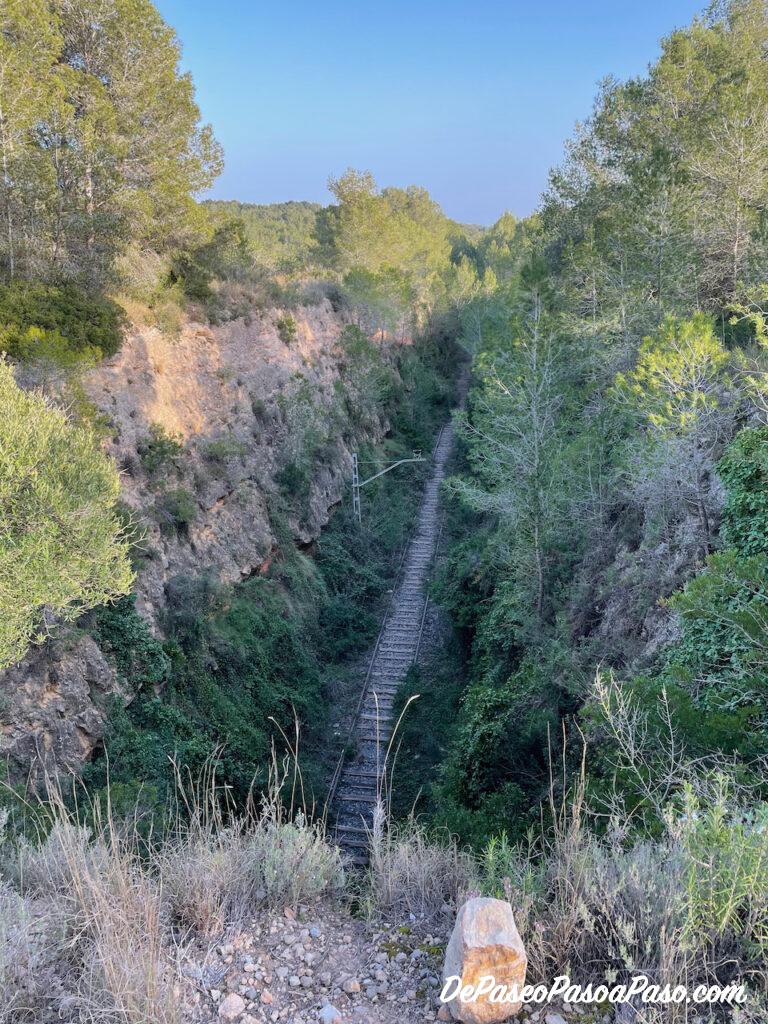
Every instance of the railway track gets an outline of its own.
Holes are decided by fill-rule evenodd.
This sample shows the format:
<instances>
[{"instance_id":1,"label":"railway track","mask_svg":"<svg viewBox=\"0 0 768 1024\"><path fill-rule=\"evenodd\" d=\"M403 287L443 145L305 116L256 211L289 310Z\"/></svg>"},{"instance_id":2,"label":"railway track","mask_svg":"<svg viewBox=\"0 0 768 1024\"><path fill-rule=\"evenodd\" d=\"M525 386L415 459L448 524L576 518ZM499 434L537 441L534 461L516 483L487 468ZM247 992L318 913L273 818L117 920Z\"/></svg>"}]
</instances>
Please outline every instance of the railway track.
<instances>
[{"instance_id":1,"label":"railway track","mask_svg":"<svg viewBox=\"0 0 768 1024\"><path fill-rule=\"evenodd\" d=\"M427 603L427 584L440 531L439 489L445 474L445 466L453 445L453 427L449 423L441 432L434 449L432 471L425 488L416 524L406 549L392 597L372 653L350 735L350 745L355 752L352 757L342 757L332 780L328 800L331 820L336 823L332 833L347 863L365 865L368 859L368 840L377 801L382 797L388 750L394 726L393 707L398 690L418 654Z\"/></svg>"}]
</instances>

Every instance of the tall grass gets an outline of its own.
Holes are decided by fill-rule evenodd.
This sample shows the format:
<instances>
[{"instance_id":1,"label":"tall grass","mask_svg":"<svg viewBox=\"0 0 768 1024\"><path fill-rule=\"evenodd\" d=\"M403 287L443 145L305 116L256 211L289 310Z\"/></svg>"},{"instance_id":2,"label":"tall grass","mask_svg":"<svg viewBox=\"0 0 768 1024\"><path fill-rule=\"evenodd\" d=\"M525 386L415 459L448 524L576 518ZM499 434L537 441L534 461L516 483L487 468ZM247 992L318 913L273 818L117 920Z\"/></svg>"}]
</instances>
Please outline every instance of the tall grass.
<instances>
[{"instance_id":1,"label":"tall grass","mask_svg":"<svg viewBox=\"0 0 768 1024\"><path fill-rule=\"evenodd\" d=\"M210 762L202 775L194 781L177 770L177 789L181 802L164 845L153 852L168 904L176 918L208 936L244 919L262 906L297 905L299 901L340 890L345 882L338 849L326 842L323 823L310 820L305 806L292 813L296 792L292 784L288 809L282 800L291 775L289 760L280 767L273 758L270 786L259 808L250 801L243 812L237 813L216 780L215 762Z\"/></svg>"},{"instance_id":2,"label":"tall grass","mask_svg":"<svg viewBox=\"0 0 768 1024\"><path fill-rule=\"evenodd\" d=\"M22 836L3 845L2 866L7 880L0 879L0 1024L22 1024L43 1019L41 1008L53 977L66 989L66 1012L76 1012L80 1021L101 1024L180 1024L182 1017L181 984L177 969L179 925L210 938L241 922L260 908L290 905L340 890L345 880L338 850L326 842L323 822L312 823L300 801L301 788L286 761L279 771L274 762L269 792L261 804L236 814L225 788L217 783L215 760L209 760L199 778L190 778L177 768L177 798L159 844L145 834L138 816L118 821L108 798L74 808L57 784L50 784L39 814L40 832L36 842Z\"/></svg>"}]
</instances>

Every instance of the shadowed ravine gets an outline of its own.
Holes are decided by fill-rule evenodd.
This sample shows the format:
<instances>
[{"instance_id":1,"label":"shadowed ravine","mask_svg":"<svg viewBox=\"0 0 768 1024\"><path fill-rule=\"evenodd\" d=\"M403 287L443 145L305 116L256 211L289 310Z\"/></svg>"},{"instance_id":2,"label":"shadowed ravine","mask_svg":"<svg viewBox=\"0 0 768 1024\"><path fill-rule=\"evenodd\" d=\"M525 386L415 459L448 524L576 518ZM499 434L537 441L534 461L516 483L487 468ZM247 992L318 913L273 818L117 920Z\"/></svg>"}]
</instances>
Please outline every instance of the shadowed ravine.
<instances>
[{"instance_id":1,"label":"shadowed ravine","mask_svg":"<svg viewBox=\"0 0 768 1024\"><path fill-rule=\"evenodd\" d=\"M440 432L433 453L431 475L425 487L415 527L408 544L394 591L369 660L357 710L351 728L349 741L356 754L339 762L329 790L329 804L337 841L349 863L367 864L368 835L373 823L374 808L382 793L388 761L387 753L395 724L393 709L398 690L418 655L428 598L427 587L440 530L440 488L454 441L453 425L449 422ZM463 378L460 387L461 403L467 388Z\"/></svg>"}]
</instances>

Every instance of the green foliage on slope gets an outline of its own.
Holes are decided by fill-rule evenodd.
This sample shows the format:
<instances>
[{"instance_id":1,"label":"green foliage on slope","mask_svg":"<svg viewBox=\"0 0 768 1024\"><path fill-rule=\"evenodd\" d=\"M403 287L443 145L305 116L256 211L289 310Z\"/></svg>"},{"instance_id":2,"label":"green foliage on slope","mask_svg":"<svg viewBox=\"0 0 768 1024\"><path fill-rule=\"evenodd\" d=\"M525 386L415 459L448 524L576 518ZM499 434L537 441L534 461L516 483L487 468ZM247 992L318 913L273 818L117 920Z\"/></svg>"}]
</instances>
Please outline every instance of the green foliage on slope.
<instances>
[{"instance_id":1,"label":"green foliage on slope","mask_svg":"<svg viewBox=\"0 0 768 1024\"><path fill-rule=\"evenodd\" d=\"M746 0L725 5L662 42L662 56L643 79L605 85L560 168L554 171L540 214L520 224L506 214L486 235L461 248L461 259L476 272L459 311L465 345L474 353L474 383L462 427L464 464L448 486L471 520L456 531L436 592L467 645L467 680L441 763L430 775L426 809L476 845L497 831L518 839L579 768L577 750L584 732L588 783L599 804L635 808L637 827L658 828L664 802L684 785L683 753L711 768L729 762L735 777L755 781L755 757L765 746L767 680L765 434L765 408L766 350L764 345L765 241L761 208L768 189L768 164L743 155L764 152L746 110L762 111L768 99L765 63L760 58L768 33L765 5ZM564 770L551 779L550 764L564 758ZM627 764L631 749L640 768Z\"/></svg>"},{"instance_id":2,"label":"green foliage on slope","mask_svg":"<svg viewBox=\"0 0 768 1024\"><path fill-rule=\"evenodd\" d=\"M44 639L51 616L67 622L77 618L82 611L126 593L132 584L133 575L116 510L120 482L113 462L98 450L92 431L71 425L64 413L48 404L41 396L18 389L9 365L0 359L0 607L0 669L20 660L30 643Z\"/></svg>"}]
</instances>

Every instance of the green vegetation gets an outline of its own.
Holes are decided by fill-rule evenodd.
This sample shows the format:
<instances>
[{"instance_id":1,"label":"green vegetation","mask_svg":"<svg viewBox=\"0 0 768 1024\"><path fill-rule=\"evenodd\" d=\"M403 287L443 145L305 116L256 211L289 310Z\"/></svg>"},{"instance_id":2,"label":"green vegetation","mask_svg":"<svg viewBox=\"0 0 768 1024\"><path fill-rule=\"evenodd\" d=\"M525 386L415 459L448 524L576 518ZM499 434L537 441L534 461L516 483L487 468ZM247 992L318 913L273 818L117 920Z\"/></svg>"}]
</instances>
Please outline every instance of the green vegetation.
<instances>
[{"instance_id":1,"label":"green vegetation","mask_svg":"<svg viewBox=\"0 0 768 1024\"><path fill-rule=\"evenodd\" d=\"M354 429L349 421L327 422L308 387L300 387L294 402L285 408L293 454L277 476L282 489L271 510L273 531L280 544L263 573L230 588L205 577L172 579L167 587L168 611L162 624L166 640L160 644L129 599L94 613L94 636L135 696L129 707L114 703L104 744L109 757L98 757L83 770L88 786L99 792L108 782L129 796L143 786L142 806L157 814L173 786L172 756L195 773L221 747L221 778L238 804L245 804L251 787L264 788L272 743L284 750L282 733L292 736L295 714L302 729L302 759L307 793L321 799L330 761L339 752L329 748L325 728L329 693L346 661L364 650L375 634L382 597L390 583L417 507L424 474L418 471L395 479L387 475L366 491L365 522L361 530L347 506L338 509L316 543L312 559L297 550L287 519L302 516L313 472L336 431ZM360 415L386 414L395 429L383 447L362 447L361 458L374 467L410 453L413 447L428 448L450 405L456 350L449 336L440 331L398 352L395 364L387 364L380 349L355 328L345 332L348 363L344 379L344 401ZM158 492L154 509L163 531L182 534L198 513L193 496L183 488ZM141 457L160 469L178 454L172 439L156 428ZM215 462L233 458L240 450L229 437L209 442L204 454ZM389 384L401 379L408 386L373 388L383 374ZM357 402L358 393L365 394L367 404Z\"/></svg>"},{"instance_id":2,"label":"green vegetation","mask_svg":"<svg viewBox=\"0 0 768 1024\"><path fill-rule=\"evenodd\" d=\"M768 80L761 54L768 35L764 5L746 0L729 4L664 40L660 59L644 79L606 84L562 167L554 171L539 214L522 223L506 215L488 232L454 249L457 277L468 284L458 311L464 343L473 354L474 383L462 429L462 463L447 488L456 501L449 552L435 594L451 616L468 659L460 695L452 685L441 710L422 712L437 733L428 743L408 729L400 761L417 755L424 764L422 809L480 849L495 832L516 840L551 810L552 760L565 758L554 792L570 788L580 768L578 747L585 738L587 795L594 815L628 817L636 831L656 836L673 801L710 771L762 789L766 780L757 760L766 743L767 544L766 481L765 381L765 235L761 225L766 166L737 155L766 148L754 135L752 116L768 107Z\"/></svg>"},{"instance_id":3,"label":"green vegetation","mask_svg":"<svg viewBox=\"0 0 768 1024\"><path fill-rule=\"evenodd\" d=\"M179 72L179 43L149 0L133 0L108 7L86 0L64 5L44 0L9 0L0 16L0 60L6 72L0 77L0 107L4 112L0 134L2 233L0 264L10 279L68 278L94 287L108 280L115 258L127 243L160 251L185 243L200 229L200 215L192 196L209 185L221 166L221 153L208 127L200 127L190 76Z\"/></svg>"},{"instance_id":4,"label":"green vegetation","mask_svg":"<svg viewBox=\"0 0 768 1024\"><path fill-rule=\"evenodd\" d=\"M91 430L70 425L65 415L34 393L25 393L17 387L9 364L0 361L0 510L0 669L20 660L30 643L43 640L54 616L61 621L74 621L84 610L128 592L133 577L116 510L120 482L113 462L98 450Z\"/></svg>"},{"instance_id":5,"label":"green vegetation","mask_svg":"<svg viewBox=\"0 0 768 1024\"><path fill-rule=\"evenodd\" d=\"M276 320L276 325L280 339L287 345L291 344L296 340L297 332L297 326L293 317L289 314L283 314Z\"/></svg>"},{"instance_id":6,"label":"green vegetation","mask_svg":"<svg viewBox=\"0 0 768 1024\"><path fill-rule=\"evenodd\" d=\"M293 202L259 205L229 201L209 201L203 205L215 223L232 219L240 221L257 263L268 270L283 273L302 272L313 269L316 246L316 220L321 208L318 204L303 202Z\"/></svg>"},{"instance_id":7,"label":"green vegetation","mask_svg":"<svg viewBox=\"0 0 768 1024\"><path fill-rule=\"evenodd\" d=\"M150 425L150 435L137 443L137 451L146 472L151 476L168 467L183 452L183 443L180 438L170 435L160 424L154 423Z\"/></svg>"},{"instance_id":8,"label":"green vegetation","mask_svg":"<svg viewBox=\"0 0 768 1024\"><path fill-rule=\"evenodd\" d=\"M51 286L16 281L0 287L0 343L10 357L26 361L33 361L40 356L38 346L45 351L45 357L55 353L62 361L71 356L92 356L96 358L113 355L119 349L124 316L118 307L107 299L89 296L72 285Z\"/></svg>"},{"instance_id":9,"label":"green vegetation","mask_svg":"<svg viewBox=\"0 0 768 1024\"><path fill-rule=\"evenodd\" d=\"M169 535L176 533L185 533L189 524L193 522L198 512L198 505L193 495L186 488L175 488L168 490L162 490L155 503L154 510L162 532Z\"/></svg>"}]
</instances>

